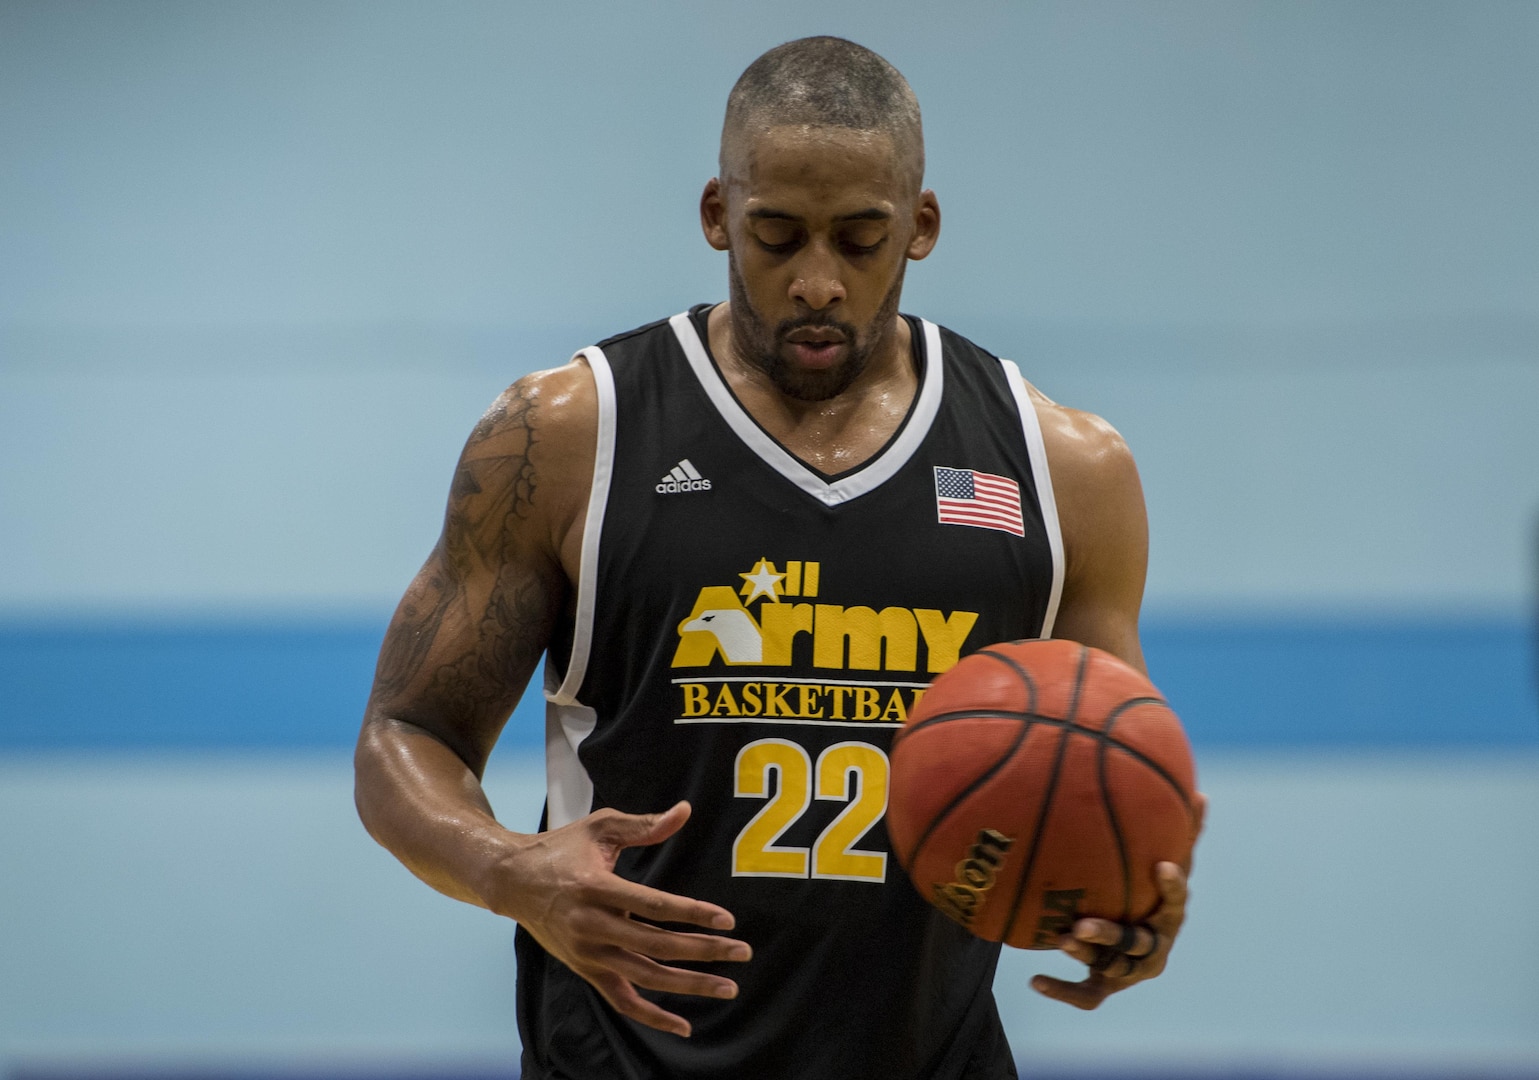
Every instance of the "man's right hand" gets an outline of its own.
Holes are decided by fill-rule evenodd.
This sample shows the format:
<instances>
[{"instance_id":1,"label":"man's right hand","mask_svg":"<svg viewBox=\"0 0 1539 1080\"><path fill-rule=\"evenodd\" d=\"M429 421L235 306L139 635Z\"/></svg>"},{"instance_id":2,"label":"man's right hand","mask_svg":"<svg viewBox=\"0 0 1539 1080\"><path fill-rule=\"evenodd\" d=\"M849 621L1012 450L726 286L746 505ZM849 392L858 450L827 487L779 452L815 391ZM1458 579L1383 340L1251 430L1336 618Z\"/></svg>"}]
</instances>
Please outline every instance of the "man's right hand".
<instances>
[{"instance_id":1,"label":"man's right hand","mask_svg":"<svg viewBox=\"0 0 1539 1080\"><path fill-rule=\"evenodd\" d=\"M753 953L746 942L716 935L679 932L637 921L636 915L655 922L691 924L722 931L734 928L734 917L721 907L649 888L616 875L613 868L623 848L658 844L680 830L690 815L689 803L680 802L664 813L638 816L604 808L560 829L521 837L516 851L495 863L481 896L491 910L515 919L552 955L594 986L616 1011L646 1026L688 1037L690 1023L640 996L637 988L723 999L735 998L739 988L731 979L671 966L658 961L748 961Z\"/></svg>"}]
</instances>

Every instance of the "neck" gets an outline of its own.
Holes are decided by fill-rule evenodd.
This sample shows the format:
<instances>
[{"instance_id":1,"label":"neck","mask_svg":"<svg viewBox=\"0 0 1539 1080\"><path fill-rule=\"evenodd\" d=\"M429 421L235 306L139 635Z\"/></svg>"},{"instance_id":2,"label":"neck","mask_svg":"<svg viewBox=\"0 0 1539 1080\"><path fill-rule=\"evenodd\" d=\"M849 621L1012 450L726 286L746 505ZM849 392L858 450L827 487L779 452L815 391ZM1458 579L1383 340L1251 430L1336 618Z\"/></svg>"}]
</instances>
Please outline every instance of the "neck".
<instances>
[{"instance_id":1,"label":"neck","mask_svg":"<svg viewBox=\"0 0 1539 1080\"><path fill-rule=\"evenodd\" d=\"M917 392L920 379L913 356L912 334L907 321L895 315L886 323L865 369L840 393L825 400L809 401L792 397L782 391L762 368L745 357L735 342L730 308L722 303L708 317L709 344L720 365L725 380L746 411L787 450L817 471L831 475L859 466L876 454L901 424Z\"/></svg>"}]
</instances>

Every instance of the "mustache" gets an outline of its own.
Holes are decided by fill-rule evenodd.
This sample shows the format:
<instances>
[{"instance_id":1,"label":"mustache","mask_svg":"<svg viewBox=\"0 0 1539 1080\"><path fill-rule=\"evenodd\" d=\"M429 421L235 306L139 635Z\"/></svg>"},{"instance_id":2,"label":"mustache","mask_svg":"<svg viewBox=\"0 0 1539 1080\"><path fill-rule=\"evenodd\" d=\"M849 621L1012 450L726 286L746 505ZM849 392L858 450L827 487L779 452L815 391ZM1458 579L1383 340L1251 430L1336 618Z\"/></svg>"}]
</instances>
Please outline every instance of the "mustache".
<instances>
[{"instance_id":1,"label":"mustache","mask_svg":"<svg viewBox=\"0 0 1539 1080\"><path fill-rule=\"evenodd\" d=\"M853 344L857 339L857 330L852 324L818 315L807 315L795 318L783 320L776 325L774 333L776 338L782 340L791 333L803 329L823 331L835 331L841 335L847 343Z\"/></svg>"}]
</instances>

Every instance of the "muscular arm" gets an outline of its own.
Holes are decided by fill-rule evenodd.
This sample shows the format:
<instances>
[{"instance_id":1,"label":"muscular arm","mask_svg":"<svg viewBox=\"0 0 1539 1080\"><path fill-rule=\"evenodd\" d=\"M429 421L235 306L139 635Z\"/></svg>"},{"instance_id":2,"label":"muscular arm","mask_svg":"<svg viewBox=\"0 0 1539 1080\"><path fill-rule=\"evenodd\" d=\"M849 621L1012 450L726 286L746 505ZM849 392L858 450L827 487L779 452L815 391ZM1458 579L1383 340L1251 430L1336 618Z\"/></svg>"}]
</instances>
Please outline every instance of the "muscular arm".
<instances>
[{"instance_id":1,"label":"muscular arm","mask_svg":"<svg viewBox=\"0 0 1539 1080\"><path fill-rule=\"evenodd\" d=\"M655 1028L688 1036L689 1023L639 995L637 988L721 998L736 996L734 981L658 962L748 960L748 945L725 937L668 930L631 918L730 929L734 919L720 907L644 887L613 874L624 847L659 843L680 829L690 813L685 802L655 814L631 815L604 808L560 829L521 835L499 825L480 783L490 751L545 648L578 576L584 517L595 455L597 408L591 372L575 363L521 380L499 399L471 434L456 470L441 538L399 605L386 635L355 756L355 800L366 829L422 880L453 897L517 920L549 953L592 984L619 1013Z\"/></svg>"},{"instance_id":2,"label":"muscular arm","mask_svg":"<svg viewBox=\"0 0 1539 1080\"><path fill-rule=\"evenodd\" d=\"M555 535L572 524L574 493L554 489L539 469L551 441L541 417L551 378L516 383L492 407L472 432L455 471L441 537L400 603L385 637L356 755L356 801L368 831L428 884L458 899L489 907L480 875L515 838L497 824L479 782L493 744L543 652L568 591Z\"/></svg>"},{"instance_id":3,"label":"muscular arm","mask_svg":"<svg viewBox=\"0 0 1539 1080\"><path fill-rule=\"evenodd\" d=\"M1132 456L1119 434L1099 417L1058 406L1032 388L1031 392L1043 431L1064 542L1066 562L1064 587L1053 635L1105 650L1143 672L1146 668L1138 634L1138 622L1147 566L1148 530L1141 486ZM1185 869L1171 862L1150 867L1161 893L1161 906L1144 924L1130 929L1104 919L1080 918L1059 945L1063 952L1092 967L1086 978L1076 983L1040 975L1032 979L1035 990L1082 1009L1095 1009L1108 995L1162 973L1172 944L1184 920L1187 893ZM1205 799L1198 794L1199 831Z\"/></svg>"}]
</instances>

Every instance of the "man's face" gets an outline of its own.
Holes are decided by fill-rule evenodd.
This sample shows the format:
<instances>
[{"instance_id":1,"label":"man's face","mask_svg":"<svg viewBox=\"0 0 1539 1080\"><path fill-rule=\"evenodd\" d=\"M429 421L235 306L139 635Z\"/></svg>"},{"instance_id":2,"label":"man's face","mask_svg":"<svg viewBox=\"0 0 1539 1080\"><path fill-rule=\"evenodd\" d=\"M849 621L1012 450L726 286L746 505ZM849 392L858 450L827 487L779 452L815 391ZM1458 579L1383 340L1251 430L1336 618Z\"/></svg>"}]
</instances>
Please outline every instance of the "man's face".
<instances>
[{"instance_id":1,"label":"man's face","mask_svg":"<svg viewBox=\"0 0 1539 1080\"><path fill-rule=\"evenodd\" d=\"M727 151L723 177L708 184L702 200L702 219L708 241L728 253L733 342L741 358L766 373L784 394L802 400L826 400L844 391L863 371L876 350L891 342L907 259L927 256L938 234L939 212L932 192L918 192L915 178L887 135L840 128L777 127L752 136L741 136Z\"/></svg>"}]
</instances>

